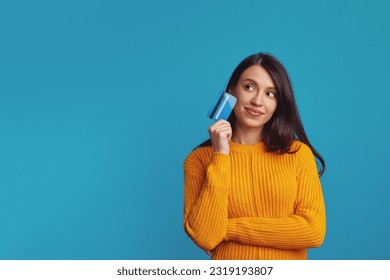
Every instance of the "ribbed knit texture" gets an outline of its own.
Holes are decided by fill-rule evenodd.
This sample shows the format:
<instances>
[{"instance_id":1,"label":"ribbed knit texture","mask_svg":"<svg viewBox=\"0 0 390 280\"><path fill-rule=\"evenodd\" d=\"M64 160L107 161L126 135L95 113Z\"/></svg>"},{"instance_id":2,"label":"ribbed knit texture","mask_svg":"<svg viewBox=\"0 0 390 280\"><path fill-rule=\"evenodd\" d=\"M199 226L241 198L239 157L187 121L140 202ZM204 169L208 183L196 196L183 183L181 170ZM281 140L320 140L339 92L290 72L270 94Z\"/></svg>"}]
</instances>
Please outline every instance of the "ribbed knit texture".
<instances>
[{"instance_id":1,"label":"ribbed knit texture","mask_svg":"<svg viewBox=\"0 0 390 280\"><path fill-rule=\"evenodd\" d=\"M230 141L230 154L214 153L211 146L199 148L192 152L186 159L184 163L184 227L186 232L197 245L204 250L211 253L211 259L307 259L307 248L317 247L322 244L325 236L326 226L325 206L320 182L314 157L308 146L295 140L290 150L298 152L284 155L266 152L262 143L251 145L242 145Z\"/></svg>"}]
</instances>

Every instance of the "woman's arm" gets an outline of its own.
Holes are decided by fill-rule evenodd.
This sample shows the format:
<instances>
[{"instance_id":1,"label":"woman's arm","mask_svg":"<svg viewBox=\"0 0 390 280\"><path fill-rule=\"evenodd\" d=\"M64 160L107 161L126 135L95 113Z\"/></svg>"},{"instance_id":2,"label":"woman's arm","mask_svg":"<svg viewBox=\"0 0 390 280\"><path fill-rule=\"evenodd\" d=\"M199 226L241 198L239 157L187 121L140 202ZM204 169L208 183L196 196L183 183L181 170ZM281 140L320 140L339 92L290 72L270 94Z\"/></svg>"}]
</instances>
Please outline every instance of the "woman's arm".
<instances>
[{"instance_id":1,"label":"woman's arm","mask_svg":"<svg viewBox=\"0 0 390 280\"><path fill-rule=\"evenodd\" d=\"M212 153L210 163L205 170L199 157L205 158L210 150L206 149L199 149L188 156L184 164L184 227L186 232L197 245L206 251L210 251L215 247L225 238L228 218L227 205L230 186L230 156L222 153Z\"/></svg>"},{"instance_id":2,"label":"woman's arm","mask_svg":"<svg viewBox=\"0 0 390 280\"><path fill-rule=\"evenodd\" d=\"M322 244L325 236L326 228L326 217L324 199L314 157L310 149L306 145L301 145L298 156L297 173L297 185L298 187L294 213L290 216L274 219L270 218L252 217L233 218L228 220L227 232L225 240L235 241L240 243L284 249L296 249L318 247Z\"/></svg>"}]
</instances>

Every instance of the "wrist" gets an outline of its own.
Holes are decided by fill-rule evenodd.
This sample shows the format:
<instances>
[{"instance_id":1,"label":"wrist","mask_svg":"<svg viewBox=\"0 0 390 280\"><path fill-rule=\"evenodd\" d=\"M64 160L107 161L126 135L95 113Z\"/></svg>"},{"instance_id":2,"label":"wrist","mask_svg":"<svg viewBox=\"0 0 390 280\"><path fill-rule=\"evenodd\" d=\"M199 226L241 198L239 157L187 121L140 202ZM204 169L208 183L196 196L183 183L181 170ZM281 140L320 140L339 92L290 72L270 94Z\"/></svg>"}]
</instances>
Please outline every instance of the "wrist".
<instances>
[{"instance_id":1,"label":"wrist","mask_svg":"<svg viewBox=\"0 0 390 280\"><path fill-rule=\"evenodd\" d=\"M226 147L224 146L213 146L213 152L218 153L220 153L228 155L230 153L230 149L228 145Z\"/></svg>"}]
</instances>

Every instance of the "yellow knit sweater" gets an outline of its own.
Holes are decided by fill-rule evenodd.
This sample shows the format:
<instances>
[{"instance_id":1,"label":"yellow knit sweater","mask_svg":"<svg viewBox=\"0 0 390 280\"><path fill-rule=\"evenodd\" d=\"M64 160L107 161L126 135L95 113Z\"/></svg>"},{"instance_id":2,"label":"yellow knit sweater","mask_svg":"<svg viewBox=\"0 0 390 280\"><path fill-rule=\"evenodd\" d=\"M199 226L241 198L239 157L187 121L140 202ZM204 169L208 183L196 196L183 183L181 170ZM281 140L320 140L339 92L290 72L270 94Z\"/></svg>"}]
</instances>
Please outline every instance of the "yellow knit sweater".
<instances>
[{"instance_id":1,"label":"yellow knit sweater","mask_svg":"<svg viewBox=\"0 0 390 280\"><path fill-rule=\"evenodd\" d=\"M326 226L325 206L320 182L314 157L309 147L295 140L290 150L298 152L284 155L266 152L263 143L247 145L230 142L230 154L214 153L211 146L199 148L192 152L186 159L184 163L184 227L186 232L197 245L204 250L211 253L211 259L307 259L307 248L317 247L322 244L325 236Z\"/></svg>"}]
</instances>

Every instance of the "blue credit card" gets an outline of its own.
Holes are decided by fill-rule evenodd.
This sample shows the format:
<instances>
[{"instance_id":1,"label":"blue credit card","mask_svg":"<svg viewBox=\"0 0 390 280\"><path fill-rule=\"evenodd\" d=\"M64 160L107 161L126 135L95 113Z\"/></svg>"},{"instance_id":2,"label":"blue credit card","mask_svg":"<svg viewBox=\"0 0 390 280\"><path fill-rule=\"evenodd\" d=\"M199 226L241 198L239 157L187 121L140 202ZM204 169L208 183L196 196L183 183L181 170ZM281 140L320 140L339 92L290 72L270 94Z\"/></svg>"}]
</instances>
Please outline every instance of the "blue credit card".
<instances>
[{"instance_id":1,"label":"blue credit card","mask_svg":"<svg viewBox=\"0 0 390 280\"><path fill-rule=\"evenodd\" d=\"M220 119L227 120L237 101L236 97L230 94L225 91L221 91L217 96L210 109L207 115L210 119L218 120Z\"/></svg>"}]
</instances>

